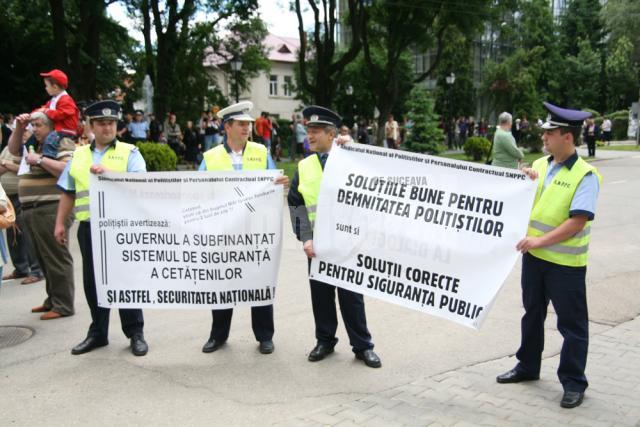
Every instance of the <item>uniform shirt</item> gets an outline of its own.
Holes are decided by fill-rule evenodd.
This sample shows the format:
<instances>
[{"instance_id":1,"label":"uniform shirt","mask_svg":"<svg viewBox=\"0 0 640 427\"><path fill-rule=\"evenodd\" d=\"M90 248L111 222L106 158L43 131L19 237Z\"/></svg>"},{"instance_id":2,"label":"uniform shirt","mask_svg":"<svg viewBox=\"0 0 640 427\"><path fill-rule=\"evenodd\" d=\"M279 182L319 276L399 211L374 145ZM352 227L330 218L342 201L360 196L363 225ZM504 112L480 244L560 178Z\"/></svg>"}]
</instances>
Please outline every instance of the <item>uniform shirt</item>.
<instances>
[{"instance_id":1,"label":"uniform shirt","mask_svg":"<svg viewBox=\"0 0 640 427\"><path fill-rule=\"evenodd\" d=\"M313 229L309 220L308 215L303 196L298 192L299 180L299 170L296 170L289 189L288 197L287 197L290 213L291 221L294 233L299 241L304 242L313 238ZM329 153L315 153L319 158L323 171Z\"/></svg>"},{"instance_id":2,"label":"uniform shirt","mask_svg":"<svg viewBox=\"0 0 640 427\"><path fill-rule=\"evenodd\" d=\"M135 146L129 156L127 166L127 172L146 172L146 163L139 150ZM57 184L59 189L67 193L75 194L75 179L69 174L71 162L68 162L58 180ZM94 142L92 142L90 147L92 154L93 164L99 164L106 152L112 145L114 146L119 141L115 140L102 151L97 149Z\"/></svg>"},{"instance_id":3,"label":"uniform shirt","mask_svg":"<svg viewBox=\"0 0 640 427\"><path fill-rule=\"evenodd\" d=\"M570 207L569 217L580 215L586 215L589 220L593 220L595 216L595 212L596 204L599 192L599 181L596 175L592 173L588 173L579 184L574 194ZM564 166L570 170L578 159L578 154L576 152L562 163L557 163L553 161L553 156L548 157L549 164L543 184L542 192Z\"/></svg>"},{"instance_id":4,"label":"uniform shirt","mask_svg":"<svg viewBox=\"0 0 640 427\"><path fill-rule=\"evenodd\" d=\"M230 156L234 170L238 171L242 170L242 158L244 150L240 152L236 152L232 151L230 147L227 143L225 138L224 147L227 152ZM267 153L267 169L270 170L277 169L276 165L272 158L270 153ZM199 164L199 171L206 171L206 164L204 160Z\"/></svg>"},{"instance_id":5,"label":"uniform shirt","mask_svg":"<svg viewBox=\"0 0 640 427\"><path fill-rule=\"evenodd\" d=\"M147 133L149 130L149 125L147 121L143 121L139 122L132 121L127 127L129 131L132 138L142 139L147 138Z\"/></svg>"}]
</instances>

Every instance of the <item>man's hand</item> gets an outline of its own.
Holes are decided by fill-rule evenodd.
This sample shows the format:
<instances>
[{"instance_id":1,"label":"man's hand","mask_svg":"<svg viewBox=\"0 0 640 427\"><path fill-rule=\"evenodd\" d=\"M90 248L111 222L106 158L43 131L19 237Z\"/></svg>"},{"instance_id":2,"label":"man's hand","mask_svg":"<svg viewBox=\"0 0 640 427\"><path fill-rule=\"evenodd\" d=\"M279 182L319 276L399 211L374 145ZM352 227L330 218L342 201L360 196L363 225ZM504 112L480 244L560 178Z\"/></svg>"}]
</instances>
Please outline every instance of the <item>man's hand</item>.
<instances>
[{"instance_id":1,"label":"man's hand","mask_svg":"<svg viewBox=\"0 0 640 427\"><path fill-rule=\"evenodd\" d=\"M534 169L525 167L520 170L531 179L535 181L538 177L538 172L535 170Z\"/></svg>"},{"instance_id":2,"label":"man's hand","mask_svg":"<svg viewBox=\"0 0 640 427\"><path fill-rule=\"evenodd\" d=\"M24 113L19 115L16 119L16 126L19 127L23 130L25 129L30 122L31 121L31 117L29 113Z\"/></svg>"},{"instance_id":3,"label":"man's hand","mask_svg":"<svg viewBox=\"0 0 640 427\"><path fill-rule=\"evenodd\" d=\"M305 241L303 245L303 249L307 257L311 258L315 257L315 253L313 249L313 240L311 239L306 241Z\"/></svg>"},{"instance_id":4,"label":"man's hand","mask_svg":"<svg viewBox=\"0 0 640 427\"><path fill-rule=\"evenodd\" d=\"M90 167L90 172L97 175L102 174L109 171L108 169L103 166L98 164L95 164Z\"/></svg>"},{"instance_id":5,"label":"man's hand","mask_svg":"<svg viewBox=\"0 0 640 427\"><path fill-rule=\"evenodd\" d=\"M344 145L347 143L352 141L349 135L339 135L335 140L338 145Z\"/></svg>"},{"instance_id":6,"label":"man's hand","mask_svg":"<svg viewBox=\"0 0 640 427\"><path fill-rule=\"evenodd\" d=\"M282 185L285 186L289 184L289 177L286 175L283 175L276 177L274 181L274 184L278 185Z\"/></svg>"},{"instance_id":7,"label":"man's hand","mask_svg":"<svg viewBox=\"0 0 640 427\"><path fill-rule=\"evenodd\" d=\"M67 243L67 237L65 228L63 224L59 224L56 222L54 230L54 236L56 241L61 245L66 245Z\"/></svg>"},{"instance_id":8,"label":"man's hand","mask_svg":"<svg viewBox=\"0 0 640 427\"><path fill-rule=\"evenodd\" d=\"M26 157L25 158L25 162L30 165L36 165L38 161L42 158L42 155L34 153L28 153Z\"/></svg>"},{"instance_id":9,"label":"man's hand","mask_svg":"<svg viewBox=\"0 0 640 427\"><path fill-rule=\"evenodd\" d=\"M525 253L532 249L537 249L542 247L541 237L532 237L528 236L530 237L526 237L519 242L516 247L517 250L524 254Z\"/></svg>"}]
</instances>

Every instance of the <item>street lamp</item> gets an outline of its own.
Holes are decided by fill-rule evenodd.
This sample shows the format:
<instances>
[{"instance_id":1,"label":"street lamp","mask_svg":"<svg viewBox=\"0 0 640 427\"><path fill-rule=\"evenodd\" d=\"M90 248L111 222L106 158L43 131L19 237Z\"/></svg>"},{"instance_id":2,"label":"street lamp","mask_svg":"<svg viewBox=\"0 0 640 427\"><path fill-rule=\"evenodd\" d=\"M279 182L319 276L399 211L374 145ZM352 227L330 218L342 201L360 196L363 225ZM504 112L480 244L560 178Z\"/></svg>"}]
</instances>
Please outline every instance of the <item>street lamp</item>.
<instances>
[{"instance_id":1,"label":"street lamp","mask_svg":"<svg viewBox=\"0 0 640 427\"><path fill-rule=\"evenodd\" d=\"M354 89L352 85L348 85L345 89L345 91L348 97L349 97L348 102L350 104L351 110L351 115L355 123L355 118L353 118L354 114L354 112L353 103L351 97L353 95L354 91Z\"/></svg>"},{"instance_id":2,"label":"street lamp","mask_svg":"<svg viewBox=\"0 0 640 427\"><path fill-rule=\"evenodd\" d=\"M230 62L231 69L234 71L234 80L235 98L237 104L239 101L239 93L238 78L238 74L243 65L242 60L238 57L234 57Z\"/></svg>"},{"instance_id":3,"label":"street lamp","mask_svg":"<svg viewBox=\"0 0 640 427\"><path fill-rule=\"evenodd\" d=\"M446 116L451 116L450 107L450 94L451 88L454 83L456 78L454 73L451 71L450 75L446 76L445 79L447 86L445 102L446 100ZM453 145L452 137L454 134L454 129L451 128L450 117L445 117L445 128L447 131L447 136L449 148L452 149Z\"/></svg>"}]
</instances>

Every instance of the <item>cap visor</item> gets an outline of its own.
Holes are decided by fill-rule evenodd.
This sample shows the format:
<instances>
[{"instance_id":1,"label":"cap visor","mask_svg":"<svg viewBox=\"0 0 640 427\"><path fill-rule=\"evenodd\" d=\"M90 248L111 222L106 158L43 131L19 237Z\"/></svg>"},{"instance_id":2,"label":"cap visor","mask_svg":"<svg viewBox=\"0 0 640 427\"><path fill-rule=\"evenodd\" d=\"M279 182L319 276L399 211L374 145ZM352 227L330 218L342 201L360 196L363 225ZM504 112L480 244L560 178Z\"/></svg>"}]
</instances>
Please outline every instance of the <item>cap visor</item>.
<instances>
[{"instance_id":1,"label":"cap visor","mask_svg":"<svg viewBox=\"0 0 640 427\"><path fill-rule=\"evenodd\" d=\"M555 129L560 127L560 126L552 124L549 122L545 122L542 126L541 124L541 129L548 130L550 130Z\"/></svg>"}]
</instances>

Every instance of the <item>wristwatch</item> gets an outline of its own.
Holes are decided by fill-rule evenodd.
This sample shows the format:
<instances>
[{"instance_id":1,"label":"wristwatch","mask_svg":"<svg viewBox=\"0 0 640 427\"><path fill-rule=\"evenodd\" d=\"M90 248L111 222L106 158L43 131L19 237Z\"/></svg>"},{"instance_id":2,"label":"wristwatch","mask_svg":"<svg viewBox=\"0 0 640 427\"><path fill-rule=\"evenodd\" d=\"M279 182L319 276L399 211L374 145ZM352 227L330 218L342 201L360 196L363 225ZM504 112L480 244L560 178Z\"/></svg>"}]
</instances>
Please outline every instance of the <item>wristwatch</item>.
<instances>
[{"instance_id":1,"label":"wristwatch","mask_svg":"<svg viewBox=\"0 0 640 427\"><path fill-rule=\"evenodd\" d=\"M36 163L36 165L40 166L41 165L43 160L43 156L40 156Z\"/></svg>"}]
</instances>

